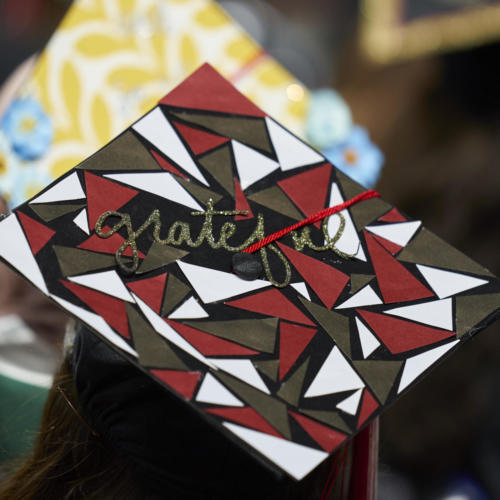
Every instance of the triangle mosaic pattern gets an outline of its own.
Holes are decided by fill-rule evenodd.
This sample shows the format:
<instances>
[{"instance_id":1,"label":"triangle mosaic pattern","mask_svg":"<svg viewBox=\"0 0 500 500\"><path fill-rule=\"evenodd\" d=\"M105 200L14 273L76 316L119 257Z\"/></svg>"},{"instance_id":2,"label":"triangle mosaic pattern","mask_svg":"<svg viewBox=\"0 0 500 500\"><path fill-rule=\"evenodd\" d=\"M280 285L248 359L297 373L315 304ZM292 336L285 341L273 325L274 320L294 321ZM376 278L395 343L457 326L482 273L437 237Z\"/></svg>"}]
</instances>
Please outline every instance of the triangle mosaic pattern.
<instances>
[{"instance_id":1,"label":"triangle mosaic pattern","mask_svg":"<svg viewBox=\"0 0 500 500\"><path fill-rule=\"evenodd\" d=\"M324 208L357 195L364 190L334 168L321 155L270 118L237 91L208 65L204 65L118 138L0 221L0 257L73 316L77 317L131 361L149 372L152 378L193 406L244 448L300 480L464 340L493 320L500 310L500 282L487 271L382 200L368 200L343 211L345 225L338 247L353 258L341 258L333 252L297 247L289 234L275 246L291 265L290 285L278 289L265 278L246 282L231 272L231 250L191 244L200 235L209 198L214 204L210 230L216 241L224 231L230 244L239 245L252 233L260 216L268 235ZM162 226L145 228L132 248L129 237L157 210ZM96 234L96 222L105 212L112 211L101 231L117 230L107 239ZM322 246L325 236L319 223L309 227L311 240ZM334 215L325 225L330 237L337 232L341 219ZM268 251L272 273L279 278L283 265ZM136 265L136 272L123 272L114 255L121 246L123 266ZM228 217L216 212L247 210L247 214ZM124 223L118 214L130 216L130 226Z\"/></svg>"}]
</instances>

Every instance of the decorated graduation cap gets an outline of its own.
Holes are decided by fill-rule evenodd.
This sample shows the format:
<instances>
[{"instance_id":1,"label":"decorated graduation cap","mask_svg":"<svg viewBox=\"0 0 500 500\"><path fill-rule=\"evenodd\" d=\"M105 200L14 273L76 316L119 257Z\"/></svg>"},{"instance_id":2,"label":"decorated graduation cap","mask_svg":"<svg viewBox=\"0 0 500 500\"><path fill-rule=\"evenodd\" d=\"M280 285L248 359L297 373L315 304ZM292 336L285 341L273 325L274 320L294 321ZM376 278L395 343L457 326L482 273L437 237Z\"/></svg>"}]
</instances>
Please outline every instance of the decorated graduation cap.
<instances>
[{"instance_id":1,"label":"decorated graduation cap","mask_svg":"<svg viewBox=\"0 0 500 500\"><path fill-rule=\"evenodd\" d=\"M230 438L274 468L300 480L415 383L442 358L494 319L500 306L500 286L495 276L372 192L365 190L333 167L323 157L250 102L208 65L204 65L113 141L0 221L0 257L123 356Z\"/></svg>"}]
</instances>

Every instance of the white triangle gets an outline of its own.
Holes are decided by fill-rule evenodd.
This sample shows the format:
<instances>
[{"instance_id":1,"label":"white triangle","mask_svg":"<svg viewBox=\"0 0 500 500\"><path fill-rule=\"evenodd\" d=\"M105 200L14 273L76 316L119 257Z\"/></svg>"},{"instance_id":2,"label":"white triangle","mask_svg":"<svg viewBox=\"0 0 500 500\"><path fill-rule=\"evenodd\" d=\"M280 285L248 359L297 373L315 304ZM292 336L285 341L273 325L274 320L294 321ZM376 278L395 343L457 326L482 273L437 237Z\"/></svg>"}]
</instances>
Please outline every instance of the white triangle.
<instances>
[{"instance_id":1,"label":"white triangle","mask_svg":"<svg viewBox=\"0 0 500 500\"><path fill-rule=\"evenodd\" d=\"M187 172L201 182L208 186L207 182L193 160L172 126L163 114L158 106L145 116L135 123L132 127L135 130L180 166Z\"/></svg>"},{"instance_id":2,"label":"white triangle","mask_svg":"<svg viewBox=\"0 0 500 500\"><path fill-rule=\"evenodd\" d=\"M67 278L73 282L78 284L129 302L134 302L134 301L118 274L113 270L101 272L71 277Z\"/></svg>"},{"instance_id":3,"label":"white triangle","mask_svg":"<svg viewBox=\"0 0 500 500\"><path fill-rule=\"evenodd\" d=\"M168 317L170 319L184 319L203 318L208 317L207 311L205 311L194 297L191 297L179 307L172 312Z\"/></svg>"},{"instance_id":4,"label":"white triangle","mask_svg":"<svg viewBox=\"0 0 500 500\"><path fill-rule=\"evenodd\" d=\"M441 299L480 286L489 282L487 280L481 279L450 271L447 271L423 265L417 265L418 270L419 270L438 297Z\"/></svg>"},{"instance_id":5,"label":"white triangle","mask_svg":"<svg viewBox=\"0 0 500 500\"><path fill-rule=\"evenodd\" d=\"M336 407L344 412L352 415L356 415L363 389L359 389L347 398L336 405Z\"/></svg>"},{"instance_id":6,"label":"white triangle","mask_svg":"<svg viewBox=\"0 0 500 500\"><path fill-rule=\"evenodd\" d=\"M425 352L409 358L405 361L404 368L398 390L398 394L407 387L420 375L432 365L455 345L460 341L456 340L439 347L437 347Z\"/></svg>"},{"instance_id":7,"label":"white triangle","mask_svg":"<svg viewBox=\"0 0 500 500\"><path fill-rule=\"evenodd\" d=\"M218 405L244 407L244 403L238 399L225 387L209 373L207 373L202 383L195 399L199 402Z\"/></svg>"},{"instance_id":8,"label":"white triangle","mask_svg":"<svg viewBox=\"0 0 500 500\"><path fill-rule=\"evenodd\" d=\"M15 214L12 213L0 221L0 257L3 258L19 272L23 275L45 294L49 294L42 274L21 226Z\"/></svg>"},{"instance_id":9,"label":"white triangle","mask_svg":"<svg viewBox=\"0 0 500 500\"><path fill-rule=\"evenodd\" d=\"M279 168L279 164L253 149L237 141L232 140L232 145L237 169L242 190L244 190L252 184L266 176L273 171Z\"/></svg>"},{"instance_id":10,"label":"white triangle","mask_svg":"<svg viewBox=\"0 0 500 500\"><path fill-rule=\"evenodd\" d=\"M356 372L347 361L341 353L336 345L327 357L305 394L304 397L314 397L319 396L363 388L364 384Z\"/></svg>"},{"instance_id":11,"label":"white triangle","mask_svg":"<svg viewBox=\"0 0 500 500\"><path fill-rule=\"evenodd\" d=\"M269 134L271 138L281 169L285 171L299 167L325 161L324 157L319 153L301 141L270 118L266 117L266 122Z\"/></svg>"},{"instance_id":12,"label":"white triangle","mask_svg":"<svg viewBox=\"0 0 500 500\"><path fill-rule=\"evenodd\" d=\"M188 280L204 303L214 302L269 286L269 282L261 280L246 281L234 274L216 270L183 262L179 260L177 263Z\"/></svg>"},{"instance_id":13,"label":"white triangle","mask_svg":"<svg viewBox=\"0 0 500 500\"><path fill-rule=\"evenodd\" d=\"M90 234L90 228L89 230L87 211L86 209L83 209L73 220L74 223L87 234Z\"/></svg>"},{"instance_id":14,"label":"white triangle","mask_svg":"<svg viewBox=\"0 0 500 500\"><path fill-rule=\"evenodd\" d=\"M121 182L159 196L171 201L178 203L193 209L203 211L203 209L193 197L174 179L173 175L167 172L155 172L151 173L136 173L110 174L103 176Z\"/></svg>"},{"instance_id":15,"label":"white triangle","mask_svg":"<svg viewBox=\"0 0 500 500\"><path fill-rule=\"evenodd\" d=\"M408 306L399 307L391 309L385 310L384 313L408 319L426 324L432 326L448 330L453 330L453 315L452 298L441 299Z\"/></svg>"},{"instance_id":16,"label":"white triangle","mask_svg":"<svg viewBox=\"0 0 500 500\"><path fill-rule=\"evenodd\" d=\"M210 358L210 361L218 368L230 374L248 384L268 394L270 394L269 390L261 378L251 361L243 359L220 359Z\"/></svg>"},{"instance_id":17,"label":"white triangle","mask_svg":"<svg viewBox=\"0 0 500 500\"><path fill-rule=\"evenodd\" d=\"M366 285L366 286L354 294L354 295L338 306L334 309L339 309L359 307L371 305L383 304L381 300L370 285Z\"/></svg>"},{"instance_id":18,"label":"white triangle","mask_svg":"<svg viewBox=\"0 0 500 500\"><path fill-rule=\"evenodd\" d=\"M303 296L308 300L310 301L311 299L305 283L303 282L297 282L299 283L294 283L290 285L295 289Z\"/></svg>"},{"instance_id":19,"label":"white triangle","mask_svg":"<svg viewBox=\"0 0 500 500\"><path fill-rule=\"evenodd\" d=\"M64 309L81 320L104 337L110 342L122 350L135 357L138 357L137 352L118 334L111 328L101 316L86 310L52 294L49 296L60 305Z\"/></svg>"},{"instance_id":20,"label":"white triangle","mask_svg":"<svg viewBox=\"0 0 500 500\"><path fill-rule=\"evenodd\" d=\"M208 366L216 369L214 365L190 344L180 335L161 317L139 298L134 294L132 294L135 300L142 312L156 332L157 332L166 339L184 351Z\"/></svg>"},{"instance_id":21,"label":"white triangle","mask_svg":"<svg viewBox=\"0 0 500 500\"><path fill-rule=\"evenodd\" d=\"M73 172L72 174L64 178L46 191L31 201L30 204L35 203L45 203L63 201L81 199L86 197L79 180L76 172Z\"/></svg>"},{"instance_id":22,"label":"white triangle","mask_svg":"<svg viewBox=\"0 0 500 500\"><path fill-rule=\"evenodd\" d=\"M353 255L358 259L362 261L367 261L364 251L360 242L358 234L348 210L349 209L345 209L340 212L344 218L345 222L344 229L342 234L335 244L335 248L349 255ZM337 183L332 183L329 206L334 206L343 203L344 201L339 189ZM340 218L335 214L329 217L327 226L328 234L332 239L336 234L340 226Z\"/></svg>"},{"instance_id":23,"label":"white triangle","mask_svg":"<svg viewBox=\"0 0 500 500\"><path fill-rule=\"evenodd\" d=\"M328 453L303 445L228 422L224 422L223 425L245 442L289 474L297 480L300 480L315 468L325 459L328 457Z\"/></svg>"},{"instance_id":24,"label":"white triangle","mask_svg":"<svg viewBox=\"0 0 500 500\"><path fill-rule=\"evenodd\" d=\"M421 221L412 221L408 222L404 222L374 226L367 226L366 229L374 234L375 234L402 247L406 246L407 244L421 225Z\"/></svg>"},{"instance_id":25,"label":"white triangle","mask_svg":"<svg viewBox=\"0 0 500 500\"><path fill-rule=\"evenodd\" d=\"M371 354L380 346L380 342L366 326L356 316L356 322L363 355L365 359Z\"/></svg>"}]
</instances>

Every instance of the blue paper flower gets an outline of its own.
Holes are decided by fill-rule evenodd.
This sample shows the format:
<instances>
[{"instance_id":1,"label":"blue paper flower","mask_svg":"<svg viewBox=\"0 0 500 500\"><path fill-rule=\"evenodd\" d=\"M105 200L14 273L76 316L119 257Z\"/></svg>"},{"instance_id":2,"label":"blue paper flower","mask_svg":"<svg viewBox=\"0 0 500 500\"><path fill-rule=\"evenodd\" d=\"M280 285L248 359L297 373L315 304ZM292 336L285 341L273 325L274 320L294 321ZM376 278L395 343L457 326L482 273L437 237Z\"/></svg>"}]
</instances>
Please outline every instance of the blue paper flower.
<instances>
[{"instance_id":1,"label":"blue paper flower","mask_svg":"<svg viewBox=\"0 0 500 500\"><path fill-rule=\"evenodd\" d=\"M347 139L352 129L352 119L349 107L338 93L331 89L320 89L311 92L311 95L306 123L306 133L307 139L321 150L331 147Z\"/></svg>"},{"instance_id":2,"label":"blue paper flower","mask_svg":"<svg viewBox=\"0 0 500 500\"><path fill-rule=\"evenodd\" d=\"M360 184L367 188L371 188L375 185L379 178L384 160L384 157L380 150L370 141L369 136L366 130L359 126L354 126L349 137L342 143L322 151L328 160L344 173Z\"/></svg>"},{"instance_id":3,"label":"blue paper flower","mask_svg":"<svg viewBox=\"0 0 500 500\"><path fill-rule=\"evenodd\" d=\"M53 137L53 128L50 120L38 102L31 98L15 99L7 110L1 122L1 127L5 135L11 144L12 149L24 160L33 160L43 155L50 145Z\"/></svg>"}]
</instances>

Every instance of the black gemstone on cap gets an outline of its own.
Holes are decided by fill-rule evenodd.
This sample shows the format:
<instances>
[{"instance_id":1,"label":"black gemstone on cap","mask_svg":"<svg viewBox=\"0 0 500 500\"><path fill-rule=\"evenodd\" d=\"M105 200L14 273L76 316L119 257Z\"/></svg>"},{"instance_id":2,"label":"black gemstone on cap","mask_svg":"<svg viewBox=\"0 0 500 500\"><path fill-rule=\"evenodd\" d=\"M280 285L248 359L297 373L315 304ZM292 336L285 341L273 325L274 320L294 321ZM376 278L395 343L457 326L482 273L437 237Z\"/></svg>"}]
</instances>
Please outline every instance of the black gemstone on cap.
<instances>
[{"instance_id":1,"label":"black gemstone on cap","mask_svg":"<svg viewBox=\"0 0 500 500\"><path fill-rule=\"evenodd\" d=\"M262 265L260 259L256 255L248 253L240 252L233 255L232 259L233 271L241 278L245 280L253 280L259 278L261 275L263 270Z\"/></svg>"}]
</instances>

